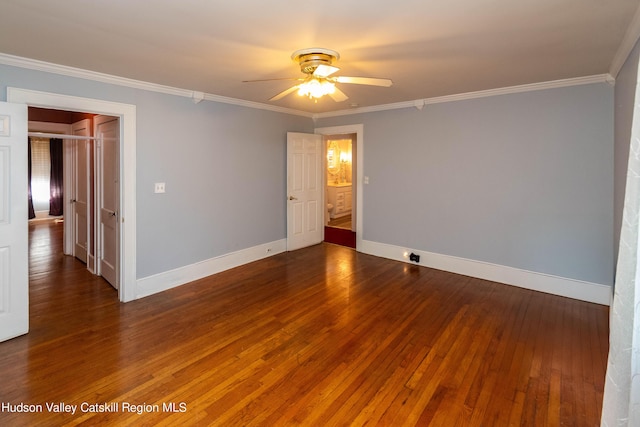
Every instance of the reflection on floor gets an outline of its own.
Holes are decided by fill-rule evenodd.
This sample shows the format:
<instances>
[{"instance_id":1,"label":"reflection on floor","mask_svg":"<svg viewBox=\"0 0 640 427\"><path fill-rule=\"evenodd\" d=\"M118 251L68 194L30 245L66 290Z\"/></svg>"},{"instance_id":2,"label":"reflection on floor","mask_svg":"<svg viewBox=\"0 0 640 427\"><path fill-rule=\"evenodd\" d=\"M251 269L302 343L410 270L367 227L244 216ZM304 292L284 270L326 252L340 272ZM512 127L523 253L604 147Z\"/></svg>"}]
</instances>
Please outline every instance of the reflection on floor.
<instances>
[{"instance_id":1,"label":"reflection on floor","mask_svg":"<svg viewBox=\"0 0 640 427\"><path fill-rule=\"evenodd\" d=\"M351 215L347 215L339 218L332 219L331 218L329 222L326 226L338 228L347 229L351 230L352 226L352 220Z\"/></svg>"}]
</instances>

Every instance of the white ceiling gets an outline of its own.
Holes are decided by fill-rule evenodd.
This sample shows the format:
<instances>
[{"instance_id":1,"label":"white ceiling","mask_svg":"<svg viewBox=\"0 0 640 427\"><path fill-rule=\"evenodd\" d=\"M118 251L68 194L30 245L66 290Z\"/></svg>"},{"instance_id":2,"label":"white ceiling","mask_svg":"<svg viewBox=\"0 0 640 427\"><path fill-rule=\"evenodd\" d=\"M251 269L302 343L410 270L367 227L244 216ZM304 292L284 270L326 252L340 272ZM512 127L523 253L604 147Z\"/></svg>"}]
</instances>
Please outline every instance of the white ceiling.
<instances>
[{"instance_id":1,"label":"white ceiling","mask_svg":"<svg viewBox=\"0 0 640 427\"><path fill-rule=\"evenodd\" d=\"M352 103L364 107L534 83L609 73L638 8L640 0L359 0L296 1L292 0L164 0L142 1L120 0L0 0L0 52L163 85L316 113L353 108ZM322 47L340 51L339 75L391 78L395 84L389 88L341 84L341 88L350 98L339 104L326 97L316 103L294 94L272 104L268 99L294 83L286 81L242 83L243 80L302 76L297 65L289 58L293 51L310 47Z\"/></svg>"}]
</instances>

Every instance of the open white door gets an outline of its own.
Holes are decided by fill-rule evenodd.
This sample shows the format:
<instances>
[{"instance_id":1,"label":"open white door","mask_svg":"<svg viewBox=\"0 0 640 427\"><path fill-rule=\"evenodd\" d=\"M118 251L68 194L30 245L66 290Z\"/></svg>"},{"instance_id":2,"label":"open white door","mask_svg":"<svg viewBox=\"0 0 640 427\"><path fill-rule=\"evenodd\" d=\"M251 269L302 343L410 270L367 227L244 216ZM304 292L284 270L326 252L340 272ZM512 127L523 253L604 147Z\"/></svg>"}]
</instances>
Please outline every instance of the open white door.
<instances>
[{"instance_id":1,"label":"open white door","mask_svg":"<svg viewBox=\"0 0 640 427\"><path fill-rule=\"evenodd\" d=\"M72 198L73 236L74 245L73 250L75 257L88 264L88 256L89 252L91 219L89 210L90 204L90 150L91 142L88 140L72 140L73 148L73 194ZM72 124L72 134L76 136L89 137L91 133L91 120L85 119ZM93 272L93 264L91 263L87 267Z\"/></svg>"},{"instance_id":2,"label":"open white door","mask_svg":"<svg viewBox=\"0 0 640 427\"><path fill-rule=\"evenodd\" d=\"M119 271L118 267L119 247L119 134L119 122L117 118L102 116L95 116L96 160L97 187L96 191L97 201L98 226L97 233L97 262L98 274L105 278L116 290L119 286Z\"/></svg>"},{"instance_id":3,"label":"open white door","mask_svg":"<svg viewBox=\"0 0 640 427\"><path fill-rule=\"evenodd\" d=\"M23 104L15 104L0 102L0 342L27 333L29 325L28 260L28 227L27 168L28 164L27 143L27 106Z\"/></svg>"},{"instance_id":4,"label":"open white door","mask_svg":"<svg viewBox=\"0 0 640 427\"><path fill-rule=\"evenodd\" d=\"M322 135L288 132L287 137L287 249L289 251L320 243L323 238L323 179L321 154L322 150Z\"/></svg>"}]
</instances>

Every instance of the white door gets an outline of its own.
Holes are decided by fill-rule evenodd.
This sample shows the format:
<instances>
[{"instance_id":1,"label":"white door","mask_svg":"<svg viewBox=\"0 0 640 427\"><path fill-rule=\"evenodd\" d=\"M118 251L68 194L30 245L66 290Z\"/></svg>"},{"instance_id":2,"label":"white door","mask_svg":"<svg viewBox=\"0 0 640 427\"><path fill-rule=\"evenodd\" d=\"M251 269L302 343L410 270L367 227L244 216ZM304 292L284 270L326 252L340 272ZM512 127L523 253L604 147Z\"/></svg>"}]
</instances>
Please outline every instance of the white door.
<instances>
[{"instance_id":1,"label":"white door","mask_svg":"<svg viewBox=\"0 0 640 427\"><path fill-rule=\"evenodd\" d=\"M90 236L90 187L90 144L89 140L73 140L73 166L74 170L73 177L73 190L72 205L74 244L74 255L80 260L87 263L87 257L89 252ZM72 134L76 136L90 137L90 119L85 119L76 123L72 124ZM88 266L92 271L94 266Z\"/></svg>"},{"instance_id":2,"label":"white door","mask_svg":"<svg viewBox=\"0 0 640 427\"><path fill-rule=\"evenodd\" d=\"M287 137L287 249L289 251L316 244L321 242L323 238L323 175L321 167L322 136L320 135L288 132Z\"/></svg>"},{"instance_id":3,"label":"white door","mask_svg":"<svg viewBox=\"0 0 640 427\"><path fill-rule=\"evenodd\" d=\"M98 220L97 240L98 248L97 254L98 274L104 277L117 290L119 286L118 274L119 238L119 136L120 125L117 118L102 116L97 116L95 120L96 154L96 161L97 187L96 191Z\"/></svg>"},{"instance_id":4,"label":"white door","mask_svg":"<svg viewBox=\"0 0 640 427\"><path fill-rule=\"evenodd\" d=\"M27 164L28 160L27 147L27 105L0 102L0 342L8 339L27 333L29 325L28 262L28 231Z\"/></svg>"}]
</instances>

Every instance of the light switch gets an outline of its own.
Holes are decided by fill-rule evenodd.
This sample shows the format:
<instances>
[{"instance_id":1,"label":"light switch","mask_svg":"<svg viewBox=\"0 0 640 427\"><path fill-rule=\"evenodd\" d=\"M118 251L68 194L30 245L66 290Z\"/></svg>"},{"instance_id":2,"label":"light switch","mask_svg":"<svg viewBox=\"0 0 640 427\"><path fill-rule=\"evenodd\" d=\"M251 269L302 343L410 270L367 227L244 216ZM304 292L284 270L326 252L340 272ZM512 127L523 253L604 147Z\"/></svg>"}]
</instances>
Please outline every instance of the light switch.
<instances>
[{"instance_id":1,"label":"light switch","mask_svg":"<svg viewBox=\"0 0 640 427\"><path fill-rule=\"evenodd\" d=\"M364 184L369 184L369 178L368 176L364 176Z\"/></svg>"},{"instance_id":2,"label":"light switch","mask_svg":"<svg viewBox=\"0 0 640 427\"><path fill-rule=\"evenodd\" d=\"M165 193L165 183L163 182L161 183L155 183L155 187L154 192L157 193Z\"/></svg>"}]
</instances>

